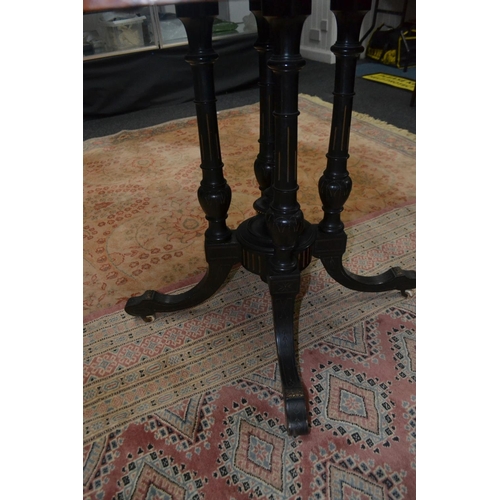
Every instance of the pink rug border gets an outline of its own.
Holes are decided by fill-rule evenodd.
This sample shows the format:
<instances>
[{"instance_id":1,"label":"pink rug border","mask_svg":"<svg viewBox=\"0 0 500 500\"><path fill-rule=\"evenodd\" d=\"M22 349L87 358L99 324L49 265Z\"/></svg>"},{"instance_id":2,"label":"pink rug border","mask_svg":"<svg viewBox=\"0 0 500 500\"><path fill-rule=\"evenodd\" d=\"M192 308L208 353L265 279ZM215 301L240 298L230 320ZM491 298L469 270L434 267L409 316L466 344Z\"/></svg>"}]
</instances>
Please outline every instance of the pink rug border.
<instances>
[{"instance_id":1,"label":"pink rug border","mask_svg":"<svg viewBox=\"0 0 500 500\"><path fill-rule=\"evenodd\" d=\"M411 199L406 202L396 207L389 207L376 212L371 213L361 217L353 221L346 222L345 227L350 227L380 216L385 213L405 207L416 203L416 199ZM104 316L115 313L125 308L126 300L120 303L105 309L96 311L83 317L83 323L85 324ZM159 289L158 291L162 293L168 293L190 285L194 285L201 280L203 273L197 275Z\"/></svg>"}]
</instances>

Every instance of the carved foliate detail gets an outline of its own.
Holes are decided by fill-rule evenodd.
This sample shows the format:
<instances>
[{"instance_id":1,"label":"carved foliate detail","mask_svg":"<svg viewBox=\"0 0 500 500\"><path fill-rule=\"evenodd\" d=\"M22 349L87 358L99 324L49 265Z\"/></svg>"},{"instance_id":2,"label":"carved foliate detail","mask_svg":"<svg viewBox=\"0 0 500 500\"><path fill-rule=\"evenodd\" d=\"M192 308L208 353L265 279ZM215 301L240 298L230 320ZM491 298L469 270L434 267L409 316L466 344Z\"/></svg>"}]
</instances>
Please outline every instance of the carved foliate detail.
<instances>
[{"instance_id":1,"label":"carved foliate detail","mask_svg":"<svg viewBox=\"0 0 500 500\"><path fill-rule=\"evenodd\" d=\"M320 179L318 185L320 198L323 204L324 217L319 225L322 231L332 233L342 231L344 226L340 219L340 215L352 189L352 181L346 170L342 176L332 177L326 172Z\"/></svg>"}]
</instances>

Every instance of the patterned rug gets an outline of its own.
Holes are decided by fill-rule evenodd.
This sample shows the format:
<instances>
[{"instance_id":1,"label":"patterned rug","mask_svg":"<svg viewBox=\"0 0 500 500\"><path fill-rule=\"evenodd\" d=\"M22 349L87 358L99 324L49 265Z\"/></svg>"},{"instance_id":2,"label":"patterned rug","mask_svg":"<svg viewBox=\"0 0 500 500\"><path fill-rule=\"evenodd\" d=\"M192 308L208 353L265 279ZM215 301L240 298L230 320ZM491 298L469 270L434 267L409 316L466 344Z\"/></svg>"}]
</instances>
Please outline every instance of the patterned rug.
<instances>
[{"instance_id":1,"label":"patterned rug","mask_svg":"<svg viewBox=\"0 0 500 500\"><path fill-rule=\"evenodd\" d=\"M112 136L89 140L84 143L84 314L88 318L107 311L111 307L121 308L128 297L141 294L147 289L160 289L200 275L205 269L203 242L206 221L197 200L196 193L200 180L198 139L195 118L184 119L145 129L122 132ZM350 223L377 211L398 207L415 199L415 136L363 115L353 114L348 170L353 180L353 190L343 213L344 222ZM253 164L258 151L259 106L252 105L219 113L220 138L226 178L234 193L228 221L232 228L253 214L252 204L259 193L253 170ZM322 215L317 183L326 165L332 106L316 98L301 96L299 102L299 202L307 220L316 224Z\"/></svg>"},{"instance_id":2,"label":"patterned rug","mask_svg":"<svg viewBox=\"0 0 500 500\"><path fill-rule=\"evenodd\" d=\"M189 310L160 315L153 324L123 314L124 300L149 288L181 291L195 284L204 268L203 237L205 221L195 195L200 180L196 120L188 119L84 142L84 313L84 416L83 483L85 500L115 499L325 499L344 500L415 499L415 406L415 300L393 292L374 294L349 291L332 280L316 260L303 272L297 324L299 365L309 398L311 434L294 438L287 436L275 347L268 287L259 278L237 267L221 290L207 302ZM353 115L349 168L354 186L343 216L350 239L345 263L358 274L375 274L393 265L415 268L415 136L364 116ZM253 214L252 204L258 193L252 165L257 152L258 106L252 105L218 114L225 173L234 195L228 224L233 227ZM299 126L299 201L307 219L314 224L322 216L316 184L325 166L332 105L301 95Z\"/></svg>"},{"instance_id":3,"label":"patterned rug","mask_svg":"<svg viewBox=\"0 0 500 500\"><path fill-rule=\"evenodd\" d=\"M302 274L302 289L297 301L300 311L298 322L299 365L309 399L311 434L292 439L286 432L279 372L276 360L270 300L266 283L239 267L221 290L206 303L186 311L159 315L156 321L148 324L121 311L108 313L86 323L84 331L84 499L94 499L287 499L378 500L415 498L416 439L415 435L416 377L415 298L404 298L396 291L374 294L349 291L330 279L320 262L315 260ZM376 274L394 265L415 268L415 206L410 204L350 226L346 266L358 274Z\"/></svg>"}]
</instances>

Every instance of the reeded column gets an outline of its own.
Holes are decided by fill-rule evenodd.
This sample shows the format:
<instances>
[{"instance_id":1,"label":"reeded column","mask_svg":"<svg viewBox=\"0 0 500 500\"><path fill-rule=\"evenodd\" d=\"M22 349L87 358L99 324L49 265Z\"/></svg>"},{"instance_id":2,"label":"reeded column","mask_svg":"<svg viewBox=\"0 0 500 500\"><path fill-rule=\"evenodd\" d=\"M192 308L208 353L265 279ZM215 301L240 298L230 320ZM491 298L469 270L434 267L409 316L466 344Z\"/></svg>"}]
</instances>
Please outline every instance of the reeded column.
<instances>
[{"instance_id":1,"label":"reeded column","mask_svg":"<svg viewBox=\"0 0 500 500\"><path fill-rule=\"evenodd\" d=\"M336 57L333 109L329 149L327 155L327 167L319 181L319 193L323 206L324 216L319 225L320 231L333 234L342 233L344 227L340 215L351 191L352 183L347 167L351 119L356 67L357 60L363 48L359 40L361 26L364 17L371 7L371 0L331 0L331 9L335 15L338 31L337 40L331 49Z\"/></svg>"},{"instance_id":2,"label":"reeded column","mask_svg":"<svg viewBox=\"0 0 500 500\"><path fill-rule=\"evenodd\" d=\"M271 260L271 268L278 273L290 272L297 268L297 259L294 253L299 237L304 227L304 218L297 199L297 153L298 109L298 91L299 71L306 64L300 53L300 41L303 24L311 11L311 0L262 0L263 14L270 24L273 53L269 60L269 66L274 73L276 88L274 118L275 116L275 139L276 143L275 166L273 177L273 199L266 215L267 225L275 247L275 252Z\"/></svg>"},{"instance_id":3,"label":"reeded column","mask_svg":"<svg viewBox=\"0 0 500 500\"><path fill-rule=\"evenodd\" d=\"M231 238L231 232L226 224L227 215L231 200L231 190L224 177L219 138L213 71L214 62L218 57L212 47L212 30L214 18L218 15L218 2L204 2L200 3L177 4L176 9L177 15L185 27L188 39L189 51L185 58L192 68L194 91L199 137L201 159L202 179L198 192L199 202L206 215L209 225L205 235L207 242L222 241Z\"/></svg>"},{"instance_id":4,"label":"reeded column","mask_svg":"<svg viewBox=\"0 0 500 500\"><path fill-rule=\"evenodd\" d=\"M275 165L272 184L273 194L271 204L266 214L266 223L274 245L274 252L270 259L267 278L273 305L273 318L278 359L285 403L285 410L288 434L293 435L305 434L309 431L307 417L307 402L296 362L294 316L295 300L300 288L300 273L297 255L300 237L307 225L297 199L298 185L297 181L298 123L298 93L299 71L306 64L300 54L300 42L303 24L311 11L311 0L262 0L263 16L269 21L273 51L268 63L274 74L276 88L274 111L275 137Z\"/></svg>"},{"instance_id":5,"label":"reeded column","mask_svg":"<svg viewBox=\"0 0 500 500\"><path fill-rule=\"evenodd\" d=\"M254 209L261 214L265 214L270 204L272 197L272 191L271 187L275 161L274 157L275 153L274 122L273 114L274 104L274 95L273 74L267 63L272 53L272 46L270 36L270 27L262 12L262 0L250 0L249 7L256 20L258 31L258 38L254 46L259 55L259 81L260 103L260 121L259 152L254 165L254 170L262 196L254 202Z\"/></svg>"},{"instance_id":6,"label":"reeded column","mask_svg":"<svg viewBox=\"0 0 500 500\"><path fill-rule=\"evenodd\" d=\"M319 192L323 205L324 217L319 224L313 254L320 259L330 276L342 285L354 290L369 292L377 292L389 290L400 290L403 294L416 286L415 272L403 270L399 267L394 267L378 275L372 276L356 275L344 267L342 259L346 249L347 237L341 218L341 213L351 191L352 183L347 167L351 119L355 80L356 65L359 54L363 51L359 38L363 18L371 7L371 0L331 0L331 8L336 18L338 31L337 40L331 49L336 57L333 109L329 149L327 155L327 166L319 182Z\"/></svg>"}]
</instances>

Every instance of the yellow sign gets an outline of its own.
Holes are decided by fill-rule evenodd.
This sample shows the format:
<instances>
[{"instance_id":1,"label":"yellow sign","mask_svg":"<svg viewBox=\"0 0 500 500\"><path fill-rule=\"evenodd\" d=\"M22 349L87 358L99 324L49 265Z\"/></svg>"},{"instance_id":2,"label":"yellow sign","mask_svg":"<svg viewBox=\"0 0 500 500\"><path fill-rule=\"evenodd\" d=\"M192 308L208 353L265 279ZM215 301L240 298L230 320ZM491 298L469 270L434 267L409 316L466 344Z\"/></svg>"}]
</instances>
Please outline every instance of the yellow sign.
<instances>
[{"instance_id":1,"label":"yellow sign","mask_svg":"<svg viewBox=\"0 0 500 500\"><path fill-rule=\"evenodd\" d=\"M416 82L410 79L389 74L383 73L373 73L375 74L364 75L363 78L373 81L382 83L407 90L412 91L415 89Z\"/></svg>"}]
</instances>

